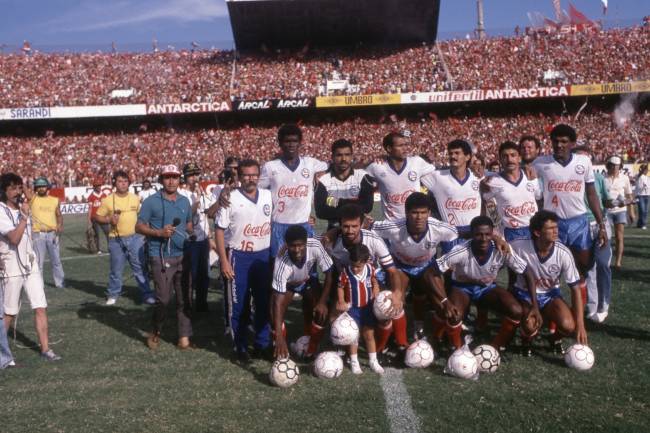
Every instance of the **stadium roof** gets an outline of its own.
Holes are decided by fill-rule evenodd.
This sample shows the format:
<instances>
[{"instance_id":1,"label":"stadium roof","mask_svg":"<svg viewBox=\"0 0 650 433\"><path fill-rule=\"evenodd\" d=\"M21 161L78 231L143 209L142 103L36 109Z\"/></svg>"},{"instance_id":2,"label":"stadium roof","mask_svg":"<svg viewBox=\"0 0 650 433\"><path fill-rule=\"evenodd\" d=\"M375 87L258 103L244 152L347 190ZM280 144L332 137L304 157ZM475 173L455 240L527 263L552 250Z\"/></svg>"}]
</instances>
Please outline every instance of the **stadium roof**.
<instances>
[{"instance_id":1,"label":"stadium roof","mask_svg":"<svg viewBox=\"0 0 650 433\"><path fill-rule=\"evenodd\" d=\"M319 46L328 45L348 45L360 42L375 43L432 42L436 39L440 0L227 0L228 8L235 42L238 49L258 49L264 45L269 48L300 47L308 43Z\"/></svg>"}]
</instances>

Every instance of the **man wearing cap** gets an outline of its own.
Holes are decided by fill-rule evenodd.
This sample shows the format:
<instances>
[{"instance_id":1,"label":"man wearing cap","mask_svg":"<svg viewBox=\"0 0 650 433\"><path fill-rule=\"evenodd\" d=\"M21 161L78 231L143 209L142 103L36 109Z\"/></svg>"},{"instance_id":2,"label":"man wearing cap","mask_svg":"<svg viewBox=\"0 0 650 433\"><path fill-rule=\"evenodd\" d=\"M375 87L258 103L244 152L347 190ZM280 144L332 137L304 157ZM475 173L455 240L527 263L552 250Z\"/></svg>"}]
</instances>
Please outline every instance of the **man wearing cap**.
<instances>
[{"instance_id":1,"label":"man wearing cap","mask_svg":"<svg viewBox=\"0 0 650 433\"><path fill-rule=\"evenodd\" d=\"M52 268L53 278L55 287L60 288L64 288L64 272L60 258L59 241L59 236L63 229L63 220L59 205L59 199L49 195L49 191L50 185L47 179L42 176L34 180L34 189L36 193L31 199L30 204L32 213L34 246L40 269L43 270L46 251L49 256Z\"/></svg>"},{"instance_id":2,"label":"man wearing cap","mask_svg":"<svg viewBox=\"0 0 650 433\"><path fill-rule=\"evenodd\" d=\"M185 256L186 264L184 268L185 273L183 283L189 285L195 294L195 308L197 312L208 312L207 298L209 283L209 276L210 226L206 212L213 203L213 197L205 192L198 181L201 173L200 167L194 163L187 163L183 168L183 175L186 181L187 189L179 192L190 200L194 235L189 237L185 245Z\"/></svg>"},{"instance_id":3,"label":"man wearing cap","mask_svg":"<svg viewBox=\"0 0 650 433\"><path fill-rule=\"evenodd\" d=\"M106 305L114 305L121 294L123 283L123 273L127 260L130 266L141 293L142 302L152 305L155 301L148 279L143 270L145 261L144 239L135 229L140 202L139 197L129 191L129 178L126 172L119 170L113 174L113 182L115 191L103 199L93 220L101 224L110 224L108 248L110 256L110 269Z\"/></svg>"},{"instance_id":4,"label":"man wearing cap","mask_svg":"<svg viewBox=\"0 0 650 433\"><path fill-rule=\"evenodd\" d=\"M606 167L607 173L605 177L605 185L608 194L613 201L613 207L607 210L607 217L614 228L615 244L615 268L620 269L622 264L623 251L624 247L624 230L625 226L628 222L628 217L632 222L635 218L635 209L632 203L633 196L629 177L621 171L622 161L619 156L612 156L607 160Z\"/></svg>"},{"instance_id":5,"label":"man wearing cap","mask_svg":"<svg viewBox=\"0 0 650 433\"><path fill-rule=\"evenodd\" d=\"M109 232L109 225L100 223L94 219L98 209L101 205L101 201L108 195L101 189L103 183L101 179L98 178L93 181L93 190L89 195L87 201L89 206L88 213L88 227L91 227L94 233L95 244L97 247L97 254L102 254L100 242L100 233L102 233L106 239L107 249L108 251L108 244L109 240L108 236Z\"/></svg>"},{"instance_id":6,"label":"man wearing cap","mask_svg":"<svg viewBox=\"0 0 650 433\"><path fill-rule=\"evenodd\" d=\"M166 312L173 293L175 294L178 325L178 348L182 350L191 348L190 338L192 334L191 314L191 294L185 285L181 284L183 273L183 255L185 243L193 233L191 204L188 199L178 193L180 178L180 172L175 165L164 165L161 170L159 181L163 188L145 200L139 213L136 228L137 232L147 237L149 262L156 288L156 302L153 312L152 331L147 340L147 346L152 350L157 349L160 343L160 333L166 318Z\"/></svg>"}]
</instances>

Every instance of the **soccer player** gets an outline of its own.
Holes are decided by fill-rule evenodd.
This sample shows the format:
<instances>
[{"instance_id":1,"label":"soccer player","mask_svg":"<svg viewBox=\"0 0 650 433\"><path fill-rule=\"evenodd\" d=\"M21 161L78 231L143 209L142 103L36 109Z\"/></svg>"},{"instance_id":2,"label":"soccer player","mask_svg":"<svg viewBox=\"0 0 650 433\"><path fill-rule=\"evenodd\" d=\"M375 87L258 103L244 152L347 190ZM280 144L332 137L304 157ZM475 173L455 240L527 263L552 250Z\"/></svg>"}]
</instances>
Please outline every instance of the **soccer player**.
<instances>
[{"instance_id":1,"label":"soccer player","mask_svg":"<svg viewBox=\"0 0 650 433\"><path fill-rule=\"evenodd\" d=\"M621 172L622 164L621 158L617 156L612 156L607 160L606 169L605 184L608 194L616 205L607 210L607 217L610 223L614 227L615 245L615 268L620 270L622 263L624 244L624 229L629 220L631 222L636 219L635 212L635 208L632 204L633 195L629 178L625 173Z\"/></svg>"},{"instance_id":2,"label":"soccer player","mask_svg":"<svg viewBox=\"0 0 650 433\"><path fill-rule=\"evenodd\" d=\"M472 219L481 214L481 196L479 190L479 180L468 167L472 157L471 145L465 140L456 139L448 143L447 148L450 168L432 172L422 178L422 183L429 191L437 205L441 220L455 227L461 235L470 231L469 226ZM450 251L459 240L444 242L441 245L443 254Z\"/></svg>"},{"instance_id":3,"label":"soccer player","mask_svg":"<svg viewBox=\"0 0 650 433\"><path fill-rule=\"evenodd\" d=\"M365 343L371 369L381 375L384 371L377 358L374 328L378 323L373 311L373 300L379 292L379 287L373 266L369 263L370 253L367 247L362 244L357 244L349 249L350 259L350 264L344 268L340 274L337 297L337 311L341 313L346 311L355 321L360 329ZM349 346L350 364L351 369L354 374L363 374L358 358L358 342Z\"/></svg>"},{"instance_id":4,"label":"soccer player","mask_svg":"<svg viewBox=\"0 0 650 433\"><path fill-rule=\"evenodd\" d=\"M47 307L42 274L32 243L32 214L30 203L23 200L23 181L21 177L13 173L7 173L0 176L0 255L4 268L0 273L0 291L4 292L3 308L4 314L4 328L0 330L5 336L19 312L21 295L24 292L34 312L34 321L42 358L47 361L56 361L62 359L49 348ZM11 364L13 360L10 353L5 353L9 345L1 352L0 362L5 363L1 367Z\"/></svg>"},{"instance_id":5,"label":"soccer player","mask_svg":"<svg viewBox=\"0 0 650 433\"><path fill-rule=\"evenodd\" d=\"M418 156L407 156L408 146L408 139L404 134L397 132L391 132L383 138L383 147L387 154L386 159L369 164L366 170L378 187L380 193L384 220L394 220L405 217L404 205L406 200L411 193L421 191L421 178L435 172L435 167Z\"/></svg>"},{"instance_id":6,"label":"soccer player","mask_svg":"<svg viewBox=\"0 0 650 433\"><path fill-rule=\"evenodd\" d=\"M145 264L144 237L136 232L136 226L140 204L139 197L129 191L130 181L127 172L118 169L113 175L113 183L115 191L103 199L100 206L95 215L95 221L101 224L110 224L109 242L108 246L110 257L110 268L109 279L106 293L107 295L106 305L110 306L115 304L121 293L123 285L123 270L128 261L141 293L142 302L149 304L155 304L155 299L149 284L149 280L144 271Z\"/></svg>"},{"instance_id":7,"label":"soccer player","mask_svg":"<svg viewBox=\"0 0 650 433\"><path fill-rule=\"evenodd\" d=\"M30 201L33 223L33 233L34 247L41 271L42 273L46 252L49 256L51 264L54 283L56 288L64 288L64 272L60 257L60 246L59 237L63 230L63 218L59 206L59 198L49 195L49 191L50 185L48 180L42 176L34 180L34 189L36 193Z\"/></svg>"},{"instance_id":8,"label":"soccer player","mask_svg":"<svg viewBox=\"0 0 650 433\"><path fill-rule=\"evenodd\" d=\"M101 201L108 195L100 189L103 183L101 179L98 178L93 181L93 190L89 195L87 201L89 206L88 215L88 226L92 228L97 249L97 254L102 254L100 243L100 233L103 233L106 239L107 249L108 252L109 232L109 224L102 224L93 219L101 205Z\"/></svg>"},{"instance_id":9,"label":"soccer player","mask_svg":"<svg viewBox=\"0 0 650 433\"><path fill-rule=\"evenodd\" d=\"M584 324L583 311L583 301L580 285L581 279L575 265L572 253L563 243L559 242L559 225L560 219L555 213L545 210L540 210L531 218L530 225L532 239L520 239L512 242L512 247L527 265L535 280L536 298L533 297L531 291L524 289L526 282L520 275L515 283L514 293L524 308L524 316L531 309L538 308L545 321L555 323L557 328L551 336L551 342L556 353L563 353L561 341L563 336L574 335L579 344L587 344L587 335ZM571 289L572 305L571 310L562 298L560 287L561 277ZM531 352L529 345L536 331L532 329L523 329L525 334L524 343L524 354L529 356Z\"/></svg>"},{"instance_id":10,"label":"soccer player","mask_svg":"<svg viewBox=\"0 0 650 433\"><path fill-rule=\"evenodd\" d=\"M374 190L373 182L365 170L353 168L354 159L352 142L342 139L334 142L331 147L332 157L332 163L329 170L318 179L314 194L314 205L317 218L328 220L328 230L334 227L338 222L338 215L337 210L342 206L348 203L358 203L367 215L372 211Z\"/></svg>"},{"instance_id":11,"label":"soccer player","mask_svg":"<svg viewBox=\"0 0 650 433\"><path fill-rule=\"evenodd\" d=\"M442 242L452 242L458 238L458 232L455 227L431 217L431 202L425 193L415 192L407 198L405 205L406 217L393 221L377 221L372 224L371 230L384 240L395 262L397 270L399 289L395 292L405 294L407 287L411 287L415 320L415 331L417 340L423 337L423 323L426 312L426 297L430 290L427 286L423 276L426 269L435 259L437 246ZM406 339L406 335L395 337L402 342Z\"/></svg>"},{"instance_id":12,"label":"soccer player","mask_svg":"<svg viewBox=\"0 0 650 433\"><path fill-rule=\"evenodd\" d=\"M586 288L584 284L584 278L592 263L592 243L588 220L586 215L585 194L591 210L598 225L598 235L597 246L602 247L608 241L599 202L594 186L594 178L592 165L588 156L572 154L571 150L576 142L576 131L571 127L564 124L558 124L552 129L550 136L553 147L553 155L539 156L534 162L534 167L537 175L541 181L543 193L544 209L556 213L558 217L559 240L570 249L573 254L576 266L581 276L580 287L583 292L582 299L586 303Z\"/></svg>"},{"instance_id":13,"label":"soccer player","mask_svg":"<svg viewBox=\"0 0 650 433\"><path fill-rule=\"evenodd\" d=\"M271 346L269 314L269 288L271 283L270 254L270 235L272 200L270 191L257 188L260 171L259 162L252 160L242 160L238 167L238 175L242 186L231 193L231 206L219 209L215 223L215 236L218 253L220 257L221 273L226 281L226 291L229 307L228 324L233 340L237 358L241 363L248 363L250 359L247 334L250 320L250 311L251 297L255 309L254 322L255 335L254 344L256 356L262 354Z\"/></svg>"},{"instance_id":14,"label":"soccer player","mask_svg":"<svg viewBox=\"0 0 650 433\"><path fill-rule=\"evenodd\" d=\"M446 331L451 345L457 350L462 344L461 338L462 322L471 302L486 308L495 310L504 316L498 333L490 344L501 351L510 341L514 335L515 330L523 316L521 306L510 292L496 285L497 272L505 265L526 280L529 289L534 291L535 283L530 274L526 274L526 262L511 250L507 255L496 249L493 237L493 222L488 216L479 216L472 219L470 226L472 240L456 245L452 250L435 261L425 274L425 278L435 290L434 297L438 312L447 320ZM452 273L451 289L447 297L442 276L449 269ZM541 318L537 321L541 325Z\"/></svg>"},{"instance_id":15,"label":"soccer player","mask_svg":"<svg viewBox=\"0 0 650 433\"><path fill-rule=\"evenodd\" d=\"M136 232L148 237L147 242L150 267L156 287L155 305L153 309L152 331L147 338L147 346L152 350L157 349L160 343L160 333L167 315L167 307L174 293L176 300L176 312L178 323L178 339L177 348L181 350L191 349L193 346L190 341L192 333L190 292L181 283L183 272L183 250L185 241L193 231L191 207L189 200L178 192L181 173L175 165L166 165L161 168L160 178L163 188L145 200L137 217Z\"/></svg>"},{"instance_id":16,"label":"soccer player","mask_svg":"<svg viewBox=\"0 0 650 433\"><path fill-rule=\"evenodd\" d=\"M322 336L327 315L327 309L326 305L333 282L333 262L319 241L308 237L307 230L301 225L291 225L285 232L286 251L275 260L272 285L273 291L272 300L273 318L275 337L275 357L280 359L287 358L289 354L284 333L284 317L288 306L296 293L302 294L303 299L312 299L317 296L307 284L311 276L311 270L315 264L325 276L323 286L316 305L326 306L315 310L315 322L320 326L314 329L310 336L310 343L307 351L306 358L312 357Z\"/></svg>"},{"instance_id":17,"label":"soccer player","mask_svg":"<svg viewBox=\"0 0 650 433\"><path fill-rule=\"evenodd\" d=\"M481 191L484 201L494 199L496 203L496 209L501 222L505 240L509 242L518 238L530 238L529 225L530 218L538 211L537 201L543 197L537 180L528 178L521 167L521 159L519 147L514 142L506 141L499 146L499 158L502 171L487 177L481 182Z\"/></svg>"}]
</instances>

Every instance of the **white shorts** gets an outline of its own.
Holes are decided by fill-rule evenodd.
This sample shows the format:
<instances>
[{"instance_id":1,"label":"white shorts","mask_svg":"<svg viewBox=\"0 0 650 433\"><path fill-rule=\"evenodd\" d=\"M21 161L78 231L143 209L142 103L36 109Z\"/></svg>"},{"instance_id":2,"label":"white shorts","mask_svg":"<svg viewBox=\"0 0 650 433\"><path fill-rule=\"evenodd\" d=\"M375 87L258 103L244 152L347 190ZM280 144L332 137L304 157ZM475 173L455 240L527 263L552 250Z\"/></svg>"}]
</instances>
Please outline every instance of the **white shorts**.
<instances>
[{"instance_id":1,"label":"white shorts","mask_svg":"<svg viewBox=\"0 0 650 433\"><path fill-rule=\"evenodd\" d=\"M24 277L20 276L4 278L2 280L4 291L4 314L14 316L18 314L20 307L20 300L23 288L32 309L41 308L46 308L47 304L44 289L44 285L42 276L40 272L35 271Z\"/></svg>"}]
</instances>

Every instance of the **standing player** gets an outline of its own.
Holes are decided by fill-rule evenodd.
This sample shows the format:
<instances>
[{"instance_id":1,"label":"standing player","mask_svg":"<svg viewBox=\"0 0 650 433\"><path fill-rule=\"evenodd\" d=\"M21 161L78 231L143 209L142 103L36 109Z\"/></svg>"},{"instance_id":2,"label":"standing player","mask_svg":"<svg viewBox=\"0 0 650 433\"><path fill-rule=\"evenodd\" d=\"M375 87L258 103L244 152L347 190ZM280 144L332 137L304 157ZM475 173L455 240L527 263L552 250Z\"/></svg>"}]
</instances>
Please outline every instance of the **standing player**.
<instances>
[{"instance_id":1,"label":"standing player","mask_svg":"<svg viewBox=\"0 0 650 433\"><path fill-rule=\"evenodd\" d=\"M270 189L273 199L271 247L271 257L275 258L284 242L284 234L289 226L297 224L302 226L312 238L313 229L309 222L314 190L314 181L316 173L327 170L326 163L310 157L299 156L302 143L302 132L298 126L291 124L285 124L278 129L278 140L281 151L281 156L263 164L258 187Z\"/></svg>"},{"instance_id":2,"label":"standing player","mask_svg":"<svg viewBox=\"0 0 650 433\"><path fill-rule=\"evenodd\" d=\"M296 293L301 294L308 299L316 296L307 284L311 277L311 270L316 264L320 271L325 274L325 280L317 304L326 305L333 281L333 262L319 241L314 239L308 239L307 230L301 225L293 225L288 227L285 232L286 252L275 260L272 283L273 293L272 297L273 319L275 335L275 357L280 359L287 358L289 354L284 333L284 317L288 306ZM320 326L311 333L309 347L306 354L307 358L313 356L323 332L323 327L327 318L327 307L323 310L315 309L316 321Z\"/></svg>"},{"instance_id":3,"label":"standing player","mask_svg":"<svg viewBox=\"0 0 650 433\"><path fill-rule=\"evenodd\" d=\"M601 247L608 241L599 202L594 186L594 176L591 161L587 156L574 154L571 151L576 142L576 132L571 126L560 124L554 127L550 134L553 147L553 155L539 156L534 163L534 168L541 181L543 192L544 209L556 213L559 218L558 222L559 238L573 253L575 263L580 274L580 284L583 302L586 302L586 288L584 284L584 279L591 265L592 255L592 243L588 220L586 215L587 209L585 205L585 193L591 210L598 225L598 246Z\"/></svg>"},{"instance_id":4,"label":"standing player","mask_svg":"<svg viewBox=\"0 0 650 433\"><path fill-rule=\"evenodd\" d=\"M89 195L87 201L89 206L88 215L88 226L92 228L94 235L95 243L97 247L97 254L102 254L100 243L100 233L103 233L106 239L106 251L108 251L108 244L109 240L108 236L109 232L109 225L100 223L94 219L98 209L101 205L101 201L108 195L100 189L103 183L101 179L95 179L93 182L93 190Z\"/></svg>"},{"instance_id":5,"label":"standing player","mask_svg":"<svg viewBox=\"0 0 650 433\"><path fill-rule=\"evenodd\" d=\"M523 289L526 283L521 275L517 278L514 289L515 296L520 300L525 310L524 315L528 314L529 309L535 309L535 301L545 321L556 323L557 329L551 336L551 342L556 353L563 353L561 342L563 336L574 335L579 344L587 344L587 334L584 326L583 309L583 300L580 287L580 277L575 265L571 251L563 244L558 241L559 217L551 211L541 210L531 218L530 227L532 239L520 239L513 242L512 247L526 263L535 280L536 294L536 300L530 292ZM572 312L562 298L560 288L560 281L562 277L571 289L572 303ZM525 337L524 354L529 356L531 352L529 345L535 333L533 329L524 329Z\"/></svg>"},{"instance_id":6,"label":"standing player","mask_svg":"<svg viewBox=\"0 0 650 433\"><path fill-rule=\"evenodd\" d=\"M491 344L501 351L511 340L522 316L522 308L511 293L495 284L498 272L504 265L524 278L527 263L513 252L504 254L497 250L493 238L493 223L488 216L477 216L471 222L471 240L457 246L434 262L425 275L426 279L435 290L434 297L439 311L447 321L447 334L451 345L456 349L461 347L461 329L462 322L471 302L496 311L504 316L498 333ZM450 270L452 271L451 289L447 297L442 274ZM525 274L528 289L534 294L535 283L530 274ZM537 311L537 323L541 326L541 318Z\"/></svg>"},{"instance_id":7,"label":"standing player","mask_svg":"<svg viewBox=\"0 0 650 433\"><path fill-rule=\"evenodd\" d=\"M384 219L390 221L405 217L404 205L406 200L411 193L421 191L421 178L435 172L435 167L418 156L407 156L408 139L400 132L391 132L383 138L383 147L387 154L385 161L372 162L366 169L373 181L377 183L380 194Z\"/></svg>"},{"instance_id":8,"label":"standing player","mask_svg":"<svg viewBox=\"0 0 650 433\"><path fill-rule=\"evenodd\" d=\"M530 219L537 211L537 201L543 197L537 180L528 178L521 167L521 158L518 146L514 142L506 141L499 147L499 158L502 171L487 177L481 183L481 192L485 201L495 199L497 212L502 225L505 240L509 242L518 238L530 238L530 233L528 228Z\"/></svg>"},{"instance_id":9,"label":"standing player","mask_svg":"<svg viewBox=\"0 0 650 433\"><path fill-rule=\"evenodd\" d=\"M371 178L364 170L353 168L354 157L352 143L344 139L335 141L332 145L332 163L329 171L319 178L316 185L314 196L314 205L317 218L328 220L328 229L334 228L338 221L338 215L337 210L342 206L348 203L358 203L367 215L372 211L374 188Z\"/></svg>"},{"instance_id":10,"label":"standing player","mask_svg":"<svg viewBox=\"0 0 650 433\"><path fill-rule=\"evenodd\" d=\"M437 205L441 220L455 227L461 235L469 233L469 226L472 219L481 214L481 196L479 190L479 180L468 168L472 157L471 145L466 141L458 139L448 143L447 148L450 168L433 172L422 178L422 182L434 199ZM443 242L441 245L443 254L449 251L459 240L449 242Z\"/></svg>"},{"instance_id":11,"label":"standing player","mask_svg":"<svg viewBox=\"0 0 650 433\"><path fill-rule=\"evenodd\" d=\"M415 320L415 332L417 340L423 337L423 323L426 312L426 297L430 290L423 278L425 270L435 259L438 243L455 241L458 237L458 233L455 227L431 217L431 203L428 197L420 192L415 192L408 197L405 204L406 218L401 218L395 221L378 221L373 223L371 230L384 240L395 262L399 284L399 288L393 292L405 294L408 286L411 287ZM403 335L396 336L396 340L403 343L406 339L406 328Z\"/></svg>"},{"instance_id":12,"label":"standing player","mask_svg":"<svg viewBox=\"0 0 650 433\"><path fill-rule=\"evenodd\" d=\"M221 273L226 282L226 291L229 307L228 326L231 331L237 358L241 362L246 363L250 361L247 334L250 318L251 297L255 308L254 322L255 336L255 353L261 354L270 347L269 299L269 287L271 282L270 257L270 235L272 202L271 193L267 190L257 188L260 171L259 162L252 160L244 160L239 164L238 171L241 187L231 192L231 206L219 209L215 223L215 236L221 267Z\"/></svg>"}]
</instances>

